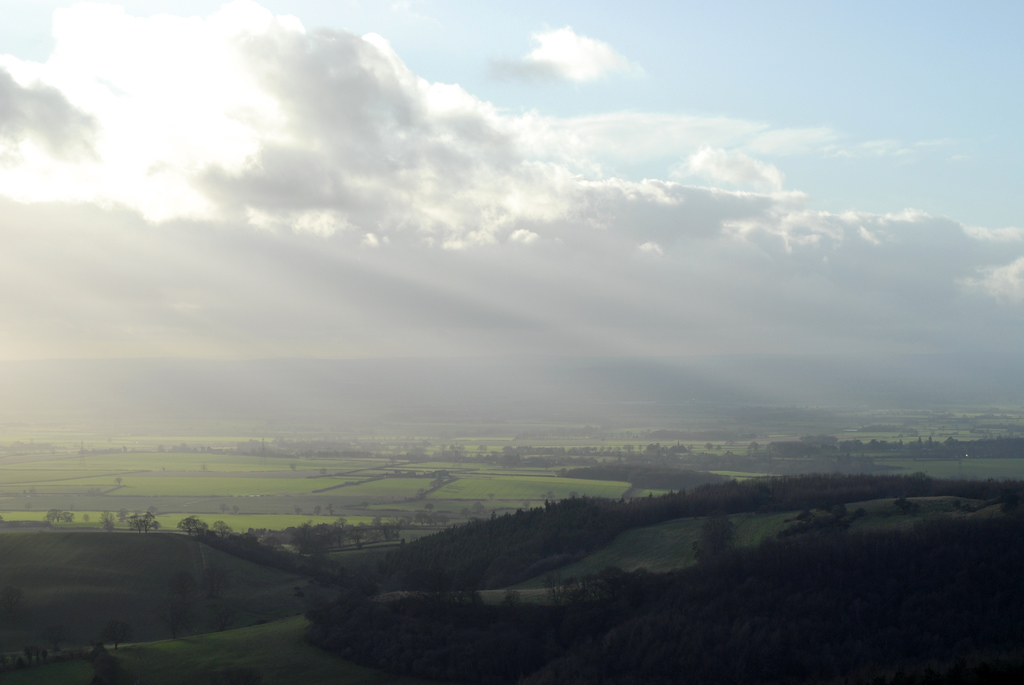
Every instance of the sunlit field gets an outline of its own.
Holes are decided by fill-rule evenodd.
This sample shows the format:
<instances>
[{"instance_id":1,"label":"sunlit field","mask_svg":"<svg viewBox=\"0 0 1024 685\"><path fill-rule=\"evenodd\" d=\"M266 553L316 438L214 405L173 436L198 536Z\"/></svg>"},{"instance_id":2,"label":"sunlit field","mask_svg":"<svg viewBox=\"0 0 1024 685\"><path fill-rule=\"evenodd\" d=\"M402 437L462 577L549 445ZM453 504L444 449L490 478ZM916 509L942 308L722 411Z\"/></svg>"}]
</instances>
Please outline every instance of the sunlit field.
<instances>
[{"instance_id":1,"label":"sunlit field","mask_svg":"<svg viewBox=\"0 0 1024 685\"><path fill-rule=\"evenodd\" d=\"M300 616L262 625L172 640L122 646L115 653L121 673L131 678L128 682L142 682L154 685L175 685L210 682L211 675L233 668L246 667L258 671L266 685L283 685L299 682L310 685L426 685L426 681L391 675L344 661L306 643L302 637L307 623ZM89 682L93 674L92 665L82 659L47 666L4 673L4 682L16 685L50 685L54 683Z\"/></svg>"},{"instance_id":2,"label":"sunlit field","mask_svg":"<svg viewBox=\"0 0 1024 685\"><path fill-rule=\"evenodd\" d=\"M370 523L375 517L406 519L411 527L437 527L575 496L631 498L663 494L672 488L649 483L636 487L628 481L564 477L569 469L604 464L635 467L650 463L650 447L680 447L682 455L658 457L665 467L705 471L740 480L790 473L850 468L836 461L768 454L768 446L830 431L837 441L860 445L850 454L859 470L979 479L1024 477L1024 454L1013 458L932 459L895 453L892 445L905 445L920 439L962 441L969 456L971 440L1012 436L1024 428L1024 420L1016 413L871 412L863 414L829 414L818 427L804 418L779 422L776 413L766 412L773 424L755 412L746 414L756 428L724 425L716 431L744 436L727 439L660 439L652 429L639 426L597 434L593 428L551 425L524 425L506 433L468 434L457 424L408 424L369 436L356 434L339 439L293 431L286 439L238 437L240 433L196 435L99 435L51 426L0 431L0 514L7 522L43 520L50 509L71 512L74 518L55 527L80 530L99 529L102 511L126 514L153 512L163 530L173 529L182 517L195 514L211 524L219 519L235 530L277 529L344 518L349 524ZM425 512L435 517L416 520L416 515ZM123 520L115 528L128 529Z\"/></svg>"}]
</instances>

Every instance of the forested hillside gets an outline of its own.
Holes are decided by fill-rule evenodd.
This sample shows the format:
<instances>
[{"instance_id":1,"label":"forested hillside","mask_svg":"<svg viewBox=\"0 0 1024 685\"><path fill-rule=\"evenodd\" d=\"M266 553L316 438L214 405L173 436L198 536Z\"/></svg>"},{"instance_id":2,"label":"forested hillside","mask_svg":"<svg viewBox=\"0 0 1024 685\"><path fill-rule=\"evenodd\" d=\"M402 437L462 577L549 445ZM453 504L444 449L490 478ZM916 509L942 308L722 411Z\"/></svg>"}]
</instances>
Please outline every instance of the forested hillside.
<instances>
[{"instance_id":1,"label":"forested hillside","mask_svg":"<svg viewBox=\"0 0 1024 685\"><path fill-rule=\"evenodd\" d=\"M468 523L405 545L388 557L382 568L392 589L441 590L472 590L505 587L571 563L611 541L624 530L679 518L743 512L800 510L810 508L830 509L836 505L889 497L953 496L981 500L999 498L1009 486L992 481L936 480L915 476L847 475L841 474L759 479L702 486L691 491L625 502L581 498L545 503L545 507Z\"/></svg>"},{"instance_id":2,"label":"forested hillside","mask_svg":"<svg viewBox=\"0 0 1024 685\"><path fill-rule=\"evenodd\" d=\"M545 509L476 522L404 546L385 563L392 586L425 589L381 599L354 592L310 613L310 641L359 663L419 677L467 683L581 684L822 682L856 675L865 667L915 666L982 654L1011 653L1024 645L1024 591L1018 571L1024 564L1024 517L1020 510L1021 482L935 481L920 477L812 476L731 483L643 501L617 502L576 499L546 505ZM550 562L597 547L623 529L684 516L705 516L710 530L728 520L712 514L828 509L840 513L846 504L890 496L904 516L915 510L914 498L942 495L983 503L907 527L852 533L844 526L794 526L797 533L777 537L749 549L716 549L691 568L664 574L608 568L596 575L552 581L548 606L524 605L516 592L508 591L500 605L485 606L472 588L494 586Z\"/></svg>"},{"instance_id":3,"label":"forested hillside","mask_svg":"<svg viewBox=\"0 0 1024 685\"><path fill-rule=\"evenodd\" d=\"M926 522L912 531L859 534L836 533L780 539L751 550L734 550L683 571L663 575L609 571L568 585L554 606L518 606L512 594L502 606L480 606L473 593L434 593L410 596L389 604L353 594L311 615L310 640L353 661L417 676L471 683L675 683L757 683L798 682L847 675L869 664L909 664L1018 649L1024 642L1024 590L1018 576L1024 557L1024 527L1018 514L988 518Z\"/></svg>"}]
</instances>

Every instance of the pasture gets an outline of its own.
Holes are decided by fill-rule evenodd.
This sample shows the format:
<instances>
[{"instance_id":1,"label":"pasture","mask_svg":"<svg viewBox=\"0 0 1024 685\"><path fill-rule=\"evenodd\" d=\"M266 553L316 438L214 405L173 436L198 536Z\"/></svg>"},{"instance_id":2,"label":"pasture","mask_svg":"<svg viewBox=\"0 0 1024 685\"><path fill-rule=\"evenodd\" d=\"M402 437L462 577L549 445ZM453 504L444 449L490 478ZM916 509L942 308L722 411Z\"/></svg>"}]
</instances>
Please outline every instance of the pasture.
<instances>
[{"instance_id":1,"label":"pasture","mask_svg":"<svg viewBox=\"0 0 1024 685\"><path fill-rule=\"evenodd\" d=\"M666 491L649 482L635 489L630 483L562 478L559 471L593 464L643 464L652 441L645 427L621 427L600 431L590 426L484 424L472 428L456 423L413 423L388 425L361 435L328 436L295 428L274 433L272 423L221 422L202 426L207 435L96 434L80 427L0 427L0 516L10 521L44 517L50 508L75 512L74 529L98 528L100 511L154 512L163 527L173 527L182 516L198 515L209 523L221 519L237 531L259 528L281 529L307 521L328 522L342 515L349 523L370 522L374 516L413 518L427 506L453 524L472 516L498 514L576 495L614 498L655 496ZM867 412L862 414L822 413L820 424L808 423L814 412L794 423L768 411L775 424L765 424L754 411L750 426L733 426L718 432L751 432L762 447L775 440L797 441L803 433L827 432L840 440L916 440L917 436L966 440L973 436L1013 435L1024 423L1022 416L1001 412ZM767 464L746 454L752 439L695 439L660 441L691 447L691 466L670 455L666 466L707 470L737 479L758 478L766 470L801 471L801 458L779 458ZM862 453L870 463L865 468L886 472L924 472L935 477L996 478L1024 477L1024 457L951 461L906 458L884 451ZM813 470L829 470L828 459L802 467Z\"/></svg>"},{"instance_id":2,"label":"pasture","mask_svg":"<svg viewBox=\"0 0 1024 685\"><path fill-rule=\"evenodd\" d=\"M0 533L0 587L11 586L23 590L23 600L0 622L0 645L45 644L41 636L46 626L64 625L67 644L87 644L95 641L108 619L122 620L132 625L136 640L152 640L170 636L167 628L157 616L157 606L166 594L170 576L185 570L201 583L213 566L224 569L227 579L223 596L217 601L230 605L233 616L231 625L247 625L258 620L269 620L302 612L305 606L293 588L300 582L298 577L273 569L257 566L202 545L182 535L154 534L52 532L48 533ZM212 605L197 596L194 631L208 631Z\"/></svg>"},{"instance_id":3,"label":"pasture","mask_svg":"<svg viewBox=\"0 0 1024 685\"><path fill-rule=\"evenodd\" d=\"M619 482L532 476L502 476L493 478L474 477L460 478L446 485L430 495L431 500L463 500L520 502L526 500L563 499L569 497L573 494L612 498L620 498L630 487L629 483Z\"/></svg>"},{"instance_id":4,"label":"pasture","mask_svg":"<svg viewBox=\"0 0 1024 685\"><path fill-rule=\"evenodd\" d=\"M411 518L428 504L458 521L476 501L498 513L576 495L618 498L629 492L634 496L650 494L648 490L631 492L629 483L559 478L555 466L503 466L493 463L470 463L440 459L400 458L392 454L323 457L273 456L211 452L115 452L77 455L28 452L0 457L0 516L9 521L43 520L48 509L74 512L74 522L57 526L78 529L99 528L101 511L154 512L162 528L173 528L184 515L196 515L211 524L220 519L237 531L262 528L281 529L308 521L329 522L342 515L350 524L369 523L375 515ZM447 473L449 480L437 487L437 473Z\"/></svg>"},{"instance_id":5,"label":"pasture","mask_svg":"<svg viewBox=\"0 0 1024 685\"><path fill-rule=\"evenodd\" d=\"M395 676L376 670L355 665L305 643L303 636L306 626L305 618L295 617L262 625L171 640L122 646L117 651L109 650L118 662L119 684L139 682L149 685L196 685L210 682L211 675L231 669L250 668L261 674L265 685L290 685L297 682L306 685L427 685L426 681ZM55 683L88 683L92 676L92 666L82 660L10 672L3 675L4 685L51 685Z\"/></svg>"}]
</instances>

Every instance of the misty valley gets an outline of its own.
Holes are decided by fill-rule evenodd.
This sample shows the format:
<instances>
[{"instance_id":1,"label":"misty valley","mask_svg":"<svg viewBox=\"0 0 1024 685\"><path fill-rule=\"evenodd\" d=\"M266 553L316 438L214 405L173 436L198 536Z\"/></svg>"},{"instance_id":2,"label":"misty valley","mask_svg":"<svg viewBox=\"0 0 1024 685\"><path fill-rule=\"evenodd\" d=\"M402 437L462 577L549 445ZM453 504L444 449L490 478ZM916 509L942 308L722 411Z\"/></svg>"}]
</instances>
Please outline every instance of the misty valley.
<instances>
[{"instance_id":1,"label":"misty valley","mask_svg":"<svg viewBox=\"0 0 1024 685\"><path fill-rule=\"evenodd\" d=\"M0 664L5 682L186 683L874 683L1015 682L1024 672L1024 593L1018 580L1024 545L1024 413L1009 408L873 410L709 403L690 406L687 420L665 421L662 406L646 405L591 423L540 421L521 409L509 420L433 421L414 406L404 416L358 425L312 419L281 421L146 419L151 433L134 433L111 421L102 432L73 421L8 423L0 436Z\"/></svg>"},{"instance_id":2,"label":"misty valley","mask_svg":"<svg viewBox=\"0 0 1024 685\"><path fill-rule=\"evenodd\" d=\"M1024 88L1024 2L631 2L427 0L5 0L0 3L0 685L995 685L1024 683Z\"/></svg>"}]
</instances>

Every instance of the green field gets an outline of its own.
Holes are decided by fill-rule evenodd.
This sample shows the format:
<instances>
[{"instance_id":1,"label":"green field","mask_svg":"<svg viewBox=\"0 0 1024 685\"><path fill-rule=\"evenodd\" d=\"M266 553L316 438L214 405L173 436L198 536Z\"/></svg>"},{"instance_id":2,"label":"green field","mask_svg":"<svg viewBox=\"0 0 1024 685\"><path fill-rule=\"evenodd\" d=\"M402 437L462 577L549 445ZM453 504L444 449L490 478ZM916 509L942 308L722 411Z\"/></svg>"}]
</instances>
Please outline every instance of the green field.
<instances>
[{"instance_id":1,"label":"green field","mask_svg":"<svg viewBox=\"0 0 1024 685\"><path fill-rule=\"evenodd\" d=\"M368 460L334 460L322 463L318 461L300 460L289 457L264 457L240 454L197 453L189 452L159 452L147 451L78 456L56 455L36 455L29 462L32 470L55 471L108 471L114 473L125 473L145 471L185 471L212 472L289 471L292 463L296 466L296 470L314 471L324 466L332 470L344 469L348 470L364 468L375 463Z\"/></svg>"},{"instance_id":2,"label":"green field","mask_svg":"<svg viewBox=\"0 0 1024 685\"><path fill-rule=\"evenodd\" d=\"M572 493L599 497L620 498L630 487L629 483L549 477L509 477L488 478L461 478L441 488L430 495L430 499L441 500L475 500L486 501L491 499L510 501L557 499L569 498Z\"/></svg>"},{"instance_id":3,"label":"green field","mask_svg":"<svg viewBox=\"0 0 1024 685\"><path fill-rule=\"evenodd\" d=\"M108 494L115 497L136 496L236 496L309 493L321 489L344 484L348 478L318 478L258 475L240 476L198 472L194 475L183 476L177 475L138 475L125 477L122 485ZM80 480L74 485L82 490L107 483L98 478Z\"/></svg>"},{"instance_id":4,"label":"green field","mask_svg":"<svg viewBox=\"0 0 1024 685\"><path fill-rule=\"evenodd\" d=\"M65 625L69 644L86 644L97 640L99 632L109 619L123 620L133 626L136 640L149 640L169 637L169 632L156 615L155 609L167 590L167 581L175 572L186 571L200 581L209 567L216 565L227 570L228 582L221 602L229 604L236 614L231 624L238 626L300 613L304 610L303 600L295 596L294 586L306 581L280 571L250 564L202 545L182 535L163 534L50 532L46 533L0 533L0 587L11 586L22 589L25 599L0 625L0 645L40 644L43 629L52 625ZM197 599L194 631L209 631L211 604Z\"/></svg>"},{"instance_id":5,"label":"green field","mask_svg":"<svg viewBox=\"0 0 1024 685\"><path fill-rule=\"evenodd\" d=\"M198 513L193 515L211 525L217 521L224 521L235 532L246 532L249 528L279 530L300 525L308 521L315 523L333 523L339 516L330 516L325 513L318 516L310 512L302 514L268 514ZM75 520L71 523L56 523L51 527L55 530L101 530L100 511L75 511ZM4 521L31 521L41 523L45 521L45 512L35 511L3 511ZM176 530L178 522L186 516L183 512L173 514L160 514L155 517L162 530ZM345 515L346 524L371 523L374 517L365 515ZM115 522L115 531L131 531L127 523ZM89 516L90 521L84 521L85 514Z\"/></svg>"},{"instance_id":6,"label":"green field","mask_svg":"<svg viewBox=\"0 0 1024 685\"><path fill-rule=\"evenodd\" d=\"M578 495L614 498L656 496L666 491L655 482L634 489L630 483L563 478L557 473L582 466L647 464L655 427L627 426L597 431L593 426L566 426L556 423L519 425L498 421L473 427L455 421L432 423L389 423L360 434L322 435L308 425L289 427L271 422L217 422L197 424L196 435L97 434L82 426L0 426L0 515L9 520L42 518L50 508L76 512L75 528L99 528L98 511L155 511L162 526L171 528L184 516L196 514L208 522L223 520L238 532L256 528L282 529L309 520L325 523L341 515L350 523L369 522L376 515L413 517L428 504L452 523ZM971 438L1024 433L1024 417L1015 411L894 411L851 413L823 412L745 412L745 425L727 417L704 416L698 423L724 433L747 434L756 438L662 440L657 444L689 446L695 454L660 456L666 468L694 469L746 480L772 472L828 471L844 467L838 459L763 458L770 441L798 442L803 434L827 433L840 440L915 440L918 436L966 441ZM897 458L889 450L859 451L860 468L883 472L923 472L937 477L998 478L1024 477L1024 459L966 459L962 462ZM437 471L454 480L434 488ZM761 445L762 459L747 450L753 441ZM223 435L202 433L222 429Z\"/></svg>"},{"instance_id":7,"label":"green field","mask_svg":"<svg viewBox=\"0 0 1024 685\"><path fill-rule=\"evenodd\" d=\"M304 642L305 619L297 617L263 625L173 640L124 646L110 653L117 659L119 670L118 685L129 685L136 682L152 685L205 685L213 674L229 669L244 667L256 669L263 677L264 685L291 685L299 682L305 685L427 685L426 681L400 677L352 664ZM68 663L9 672L3 675L4 685L44 685L88 683L93 673L91 665L82 660Z\"/></svg>"}]
</instances>

